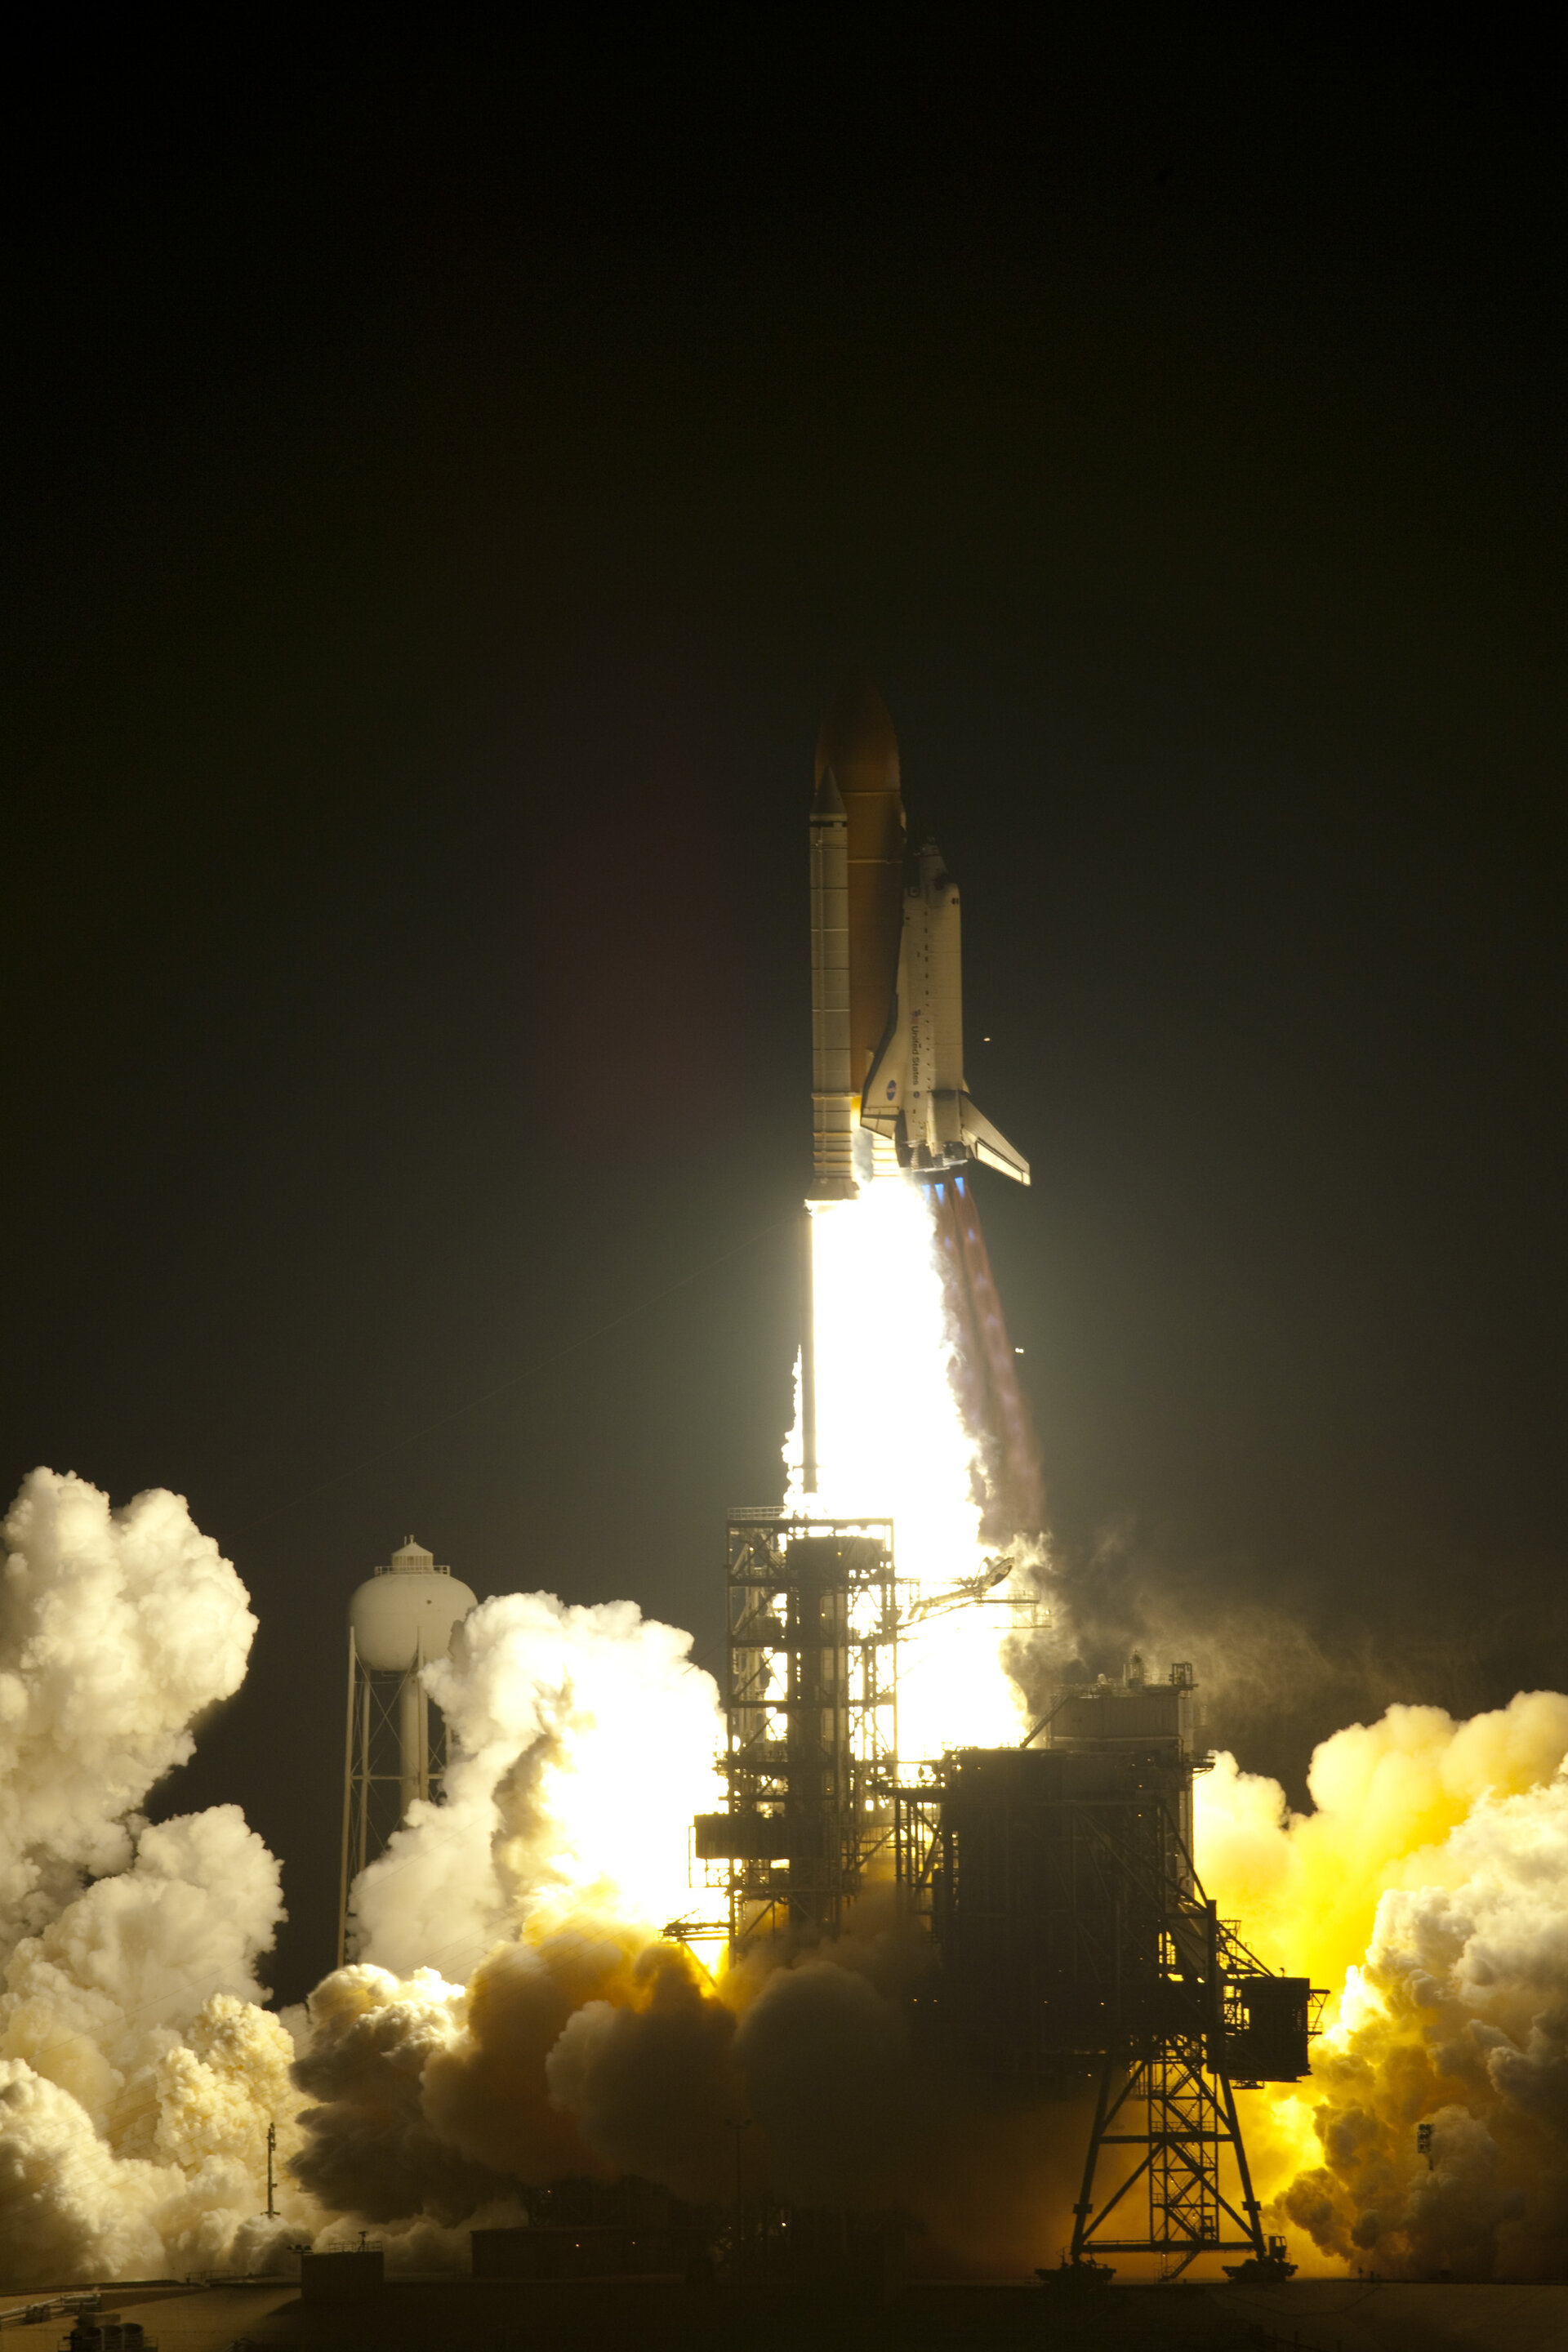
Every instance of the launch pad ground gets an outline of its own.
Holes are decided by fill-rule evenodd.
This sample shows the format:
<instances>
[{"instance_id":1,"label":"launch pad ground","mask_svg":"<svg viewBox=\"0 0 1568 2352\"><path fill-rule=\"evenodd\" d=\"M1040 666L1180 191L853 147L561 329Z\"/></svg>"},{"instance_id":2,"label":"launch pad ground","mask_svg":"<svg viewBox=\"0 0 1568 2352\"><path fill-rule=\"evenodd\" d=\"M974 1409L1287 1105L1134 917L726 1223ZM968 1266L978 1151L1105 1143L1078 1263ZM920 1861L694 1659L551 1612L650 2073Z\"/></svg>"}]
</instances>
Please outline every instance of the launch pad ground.
<instances>
[{"instance_id":1,"label":"launch pad ground","mask_svg":"<svg viewBox=\"0 0 1568 2352\"><path fill-rule=\"evenodd\" d=\"M230 2347L293 2347L293 2352L719 2352L742 2341L761 2352L1014 2352L1014 2347L1068 2352L1105 2345L1120 2352L1554 2352L1568 2340L1568 2285L1377 2284L1357 2279L1302 2281L1263 2288L1197 2284L1110 2286L1068 2297L1035 2285L917 2284L875 2304L849 2296L650 2280L522 2284L457 2279L399 2280L350 2305L305 2305L295 2284L173 2287L158 2296L102 2290L101 2316L132 2305L158 2352L230 2352ZM62 2344L68 2325L58 2316L28 2326L6 2326L7 2350Z\"/></svg>"}]
</instances>

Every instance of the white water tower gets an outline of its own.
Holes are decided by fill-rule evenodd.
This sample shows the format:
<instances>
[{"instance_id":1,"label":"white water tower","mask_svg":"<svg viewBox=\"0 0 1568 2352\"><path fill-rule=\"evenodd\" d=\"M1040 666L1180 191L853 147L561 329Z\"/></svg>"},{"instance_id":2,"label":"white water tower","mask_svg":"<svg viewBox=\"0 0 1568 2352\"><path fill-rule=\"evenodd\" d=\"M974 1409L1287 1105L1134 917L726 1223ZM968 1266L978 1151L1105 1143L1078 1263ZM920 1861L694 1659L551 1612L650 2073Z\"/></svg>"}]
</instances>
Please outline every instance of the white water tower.
<instances>
[{"instance_id":1,"label":"white water tower","mask_svg":"<svg viewBox=\"0 0 1568 2352\"><path fill-rule=\"evenodd\" d=\"M421 1677L424 1665L447 1653L454 1627L477 1605L475 1594L411 1536L385 1567L380 1567L353 1591L348 1612L348 1690L338 1957L342 1966L346 1951L349 1891L355 1875L380 1853L416 1798L427 1798L439 1781L446 1756L438 1714L433 1735L429 1700Z\"/></svg>"}]
</instances>

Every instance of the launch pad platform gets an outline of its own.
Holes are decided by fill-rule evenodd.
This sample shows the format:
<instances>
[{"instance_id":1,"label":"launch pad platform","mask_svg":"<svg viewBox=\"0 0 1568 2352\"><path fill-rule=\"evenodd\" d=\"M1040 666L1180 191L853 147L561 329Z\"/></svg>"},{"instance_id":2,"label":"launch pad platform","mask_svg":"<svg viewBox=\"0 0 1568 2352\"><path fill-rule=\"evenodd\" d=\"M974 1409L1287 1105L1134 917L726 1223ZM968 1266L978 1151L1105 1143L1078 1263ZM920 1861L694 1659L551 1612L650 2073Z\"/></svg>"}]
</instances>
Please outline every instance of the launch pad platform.
<instances>
[{"instance_id":1,"label":"launch pad platform","mask_svg":"<svg viewBox=\"0 0 1568 2352\"><path fill-rule=\"evenodd\" d=\"M636 2343L642 2352L731 2352L737 2341L765 2352L1088 2352L1103 2345L1121 2352L1552 2352L1568 2338L1568 2284L1377 2284L1359 2278L1309 2280L1253 2291L1228 2285L1110 2285L1077 2310L1060 2310L1038 2284L930 2283L910 2286L881 2305L658 2279L527 2284L414 2277L391 2281L367 2300L328 2307L302 2301L297 2281L170 2287L153 2306L162 2352L243 2352L247 2346L300 2352L600 2352ZM58 2319L6 2330L7 2343L26 2352L56 2352L62 2326ZM118 2307L113 2284L101 2288L104 2311Z\"/></svg>"}]
</instances>

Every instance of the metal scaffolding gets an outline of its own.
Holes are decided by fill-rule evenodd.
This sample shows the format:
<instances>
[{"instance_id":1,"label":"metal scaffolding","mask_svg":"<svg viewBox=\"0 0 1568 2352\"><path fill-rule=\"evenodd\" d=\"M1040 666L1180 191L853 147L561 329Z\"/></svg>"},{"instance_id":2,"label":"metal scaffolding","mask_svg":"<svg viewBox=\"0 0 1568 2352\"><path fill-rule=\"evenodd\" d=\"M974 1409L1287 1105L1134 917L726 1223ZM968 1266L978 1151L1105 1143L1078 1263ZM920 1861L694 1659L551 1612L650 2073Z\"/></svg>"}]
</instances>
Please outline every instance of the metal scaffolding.
<instances>
[{"instance_id":1,"label":"metal scaffolding","mask_svg":"<svg viewBox=\"0 0 1568 2352\"><path fill-rule=\"evenodd\" d=\"M725 1892L731 1954L755 1937L788 1933L811 1939L834 1934L880 1853L891 1877L892 1788L896 1776L897 1603L891 1522L884 1518L784 1518L777 1510L731 1512L726 1532L725 1773L729 1809L695 1821L695 1854L709 1887ZM693 1936L702 1931L689 1925L669 1931Z\"/></svg>"},{"instance_id":2,"label":"metal scaffolding","mask_svg":"<svg viewBox=\"0 0 1568 2352\"><path fill-rule=\"evenodd\" d=\"M1229 2077L1221 2065L1210 2072L1206 2038L1173 2032L1151 2038L1146 2053L1125 2050L1110 2054L1101 2074L1074 2229L1071 2259L1075 2263L1110 2252L1152 2252L1161 2258L1163 2276L1175 2276L1202 2252L1232 2251L1262 2259L1266 2249ZM1104 2149L1114 2147L1138 2151L1132 2168L1097 2208L1094 2198L1095 2179ZM1220 2180L1221 2154L1227 2147L1234 2157L1239 2189L1227 2197ZM1134 2203L1122 2211L1121 2227L1132 2225L1133 2234L1117 2238L1106 2225L1133 2191Z\"/></svg>"},{"instance_id":3,"label":"metal scaffolding","mask_svg":"<svg viewBox=\"0 0 1568 2352\"><path fill-rule=\"evenodd\" d=\"M1080 2100L1093 2109L1071 2247L1071 2263L1096 2266L1108 2254L1148 2253L1173 2278L1201 2254L1232 2252L1278 2264L1278 2242L1265 2240L1237 2115L1236 2088L1303 2077L1321 1999L1306 1979L1268 1971L1205 1894L1193 1863L1193 1777L1213 1760L1196 1748L1192 1668L1179 1664L1155 1684L1134 1656L1121 1680L1066 1687L1018 1748L958 1750L901 1772L897 1755L896 1684L899 1622L993 1601L1007 1570L1001 1559L900 1612L890 1521L731 1512L726 1537L725 1811L696 1818L693 1852L706 1886L725 1895L723 1919L673 1921L665 1933L690 1942L727 1936L731 1958L755 1939L785 1935L811 1943L840 1932L849 1906L874 1875L891 1878L902 1915L926 1926L939 1962L910 2013L944 2057L1007 2101Z\"/></svg>"},{"instance_id":4,"label":"metal scaffolding","mask_svg":"<svg viewBox=\"0 0 1568 2352\"><path fill-rule=\"evenodd\" d=\"M1137 1664L1127 1679L1060 1692L1047 1722L1049 1747L954 1752L895 1797L897 1876L905 1909L927 1919L942 1961L930 2018L945 2044L977 2074L1027 2097L1066 2097L1096 2083L1096 2102L1071 2245L1075 2263L1111 2252L1152 2252L1173 2276L1205 2252L1237 2251L1263 2260L1267 2252L1235 2106L1234 2086L1304 2075L1317 1999L1306 1979L1269 1973L1205 1897L1192 1863L1191 1671L1177 1666L1165 1685L1148 1685Z\"/></svg>"}]
</instances>

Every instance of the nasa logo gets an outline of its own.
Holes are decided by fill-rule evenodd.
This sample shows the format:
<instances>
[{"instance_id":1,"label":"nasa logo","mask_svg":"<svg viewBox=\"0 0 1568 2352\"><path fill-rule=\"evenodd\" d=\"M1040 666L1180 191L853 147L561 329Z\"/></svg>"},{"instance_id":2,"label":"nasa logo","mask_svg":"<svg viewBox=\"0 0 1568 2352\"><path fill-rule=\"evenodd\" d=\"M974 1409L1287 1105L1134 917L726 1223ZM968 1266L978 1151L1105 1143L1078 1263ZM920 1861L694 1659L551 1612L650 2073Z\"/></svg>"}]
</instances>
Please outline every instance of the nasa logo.
<instances>
[{"instance_id":1,"label":"nasa logo","mask_svg":"<svg viewBox=\"0 0 1568 2352\"><path fill-rule=\"evenodd\" d=\"M894 1098L897 1089L897 1080L891 1080L888 1083L887 1091L887 1097L889 1101Z\"/></svg>"}]
</instances>

